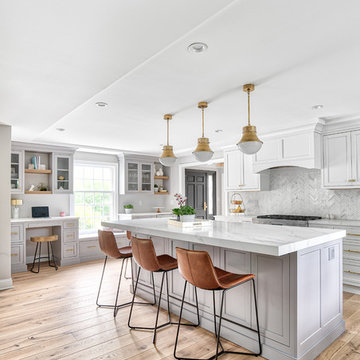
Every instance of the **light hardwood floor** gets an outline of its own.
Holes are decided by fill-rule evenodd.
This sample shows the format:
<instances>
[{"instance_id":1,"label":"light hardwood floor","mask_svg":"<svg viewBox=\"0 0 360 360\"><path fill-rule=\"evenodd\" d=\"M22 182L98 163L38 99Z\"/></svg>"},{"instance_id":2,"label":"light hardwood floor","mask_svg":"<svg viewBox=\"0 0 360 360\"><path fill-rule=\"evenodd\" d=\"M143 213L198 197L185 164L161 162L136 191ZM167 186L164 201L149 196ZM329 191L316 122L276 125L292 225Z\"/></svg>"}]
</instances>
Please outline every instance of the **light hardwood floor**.
<instances>
[{"instance_id":1,"label":"light hardwood floor","mask_svg":"<svg viewBox=\"0 0 360 360\"><path fill-rule=\"evenodd\" d=\"M57 272L44 264L39 275L28 272L13 275L14 289L0 292L0 359L27 359L31 360L60 359L88 360L93 359L144 359L148 360L173 359L173 345L176 329L176 325L159 330L156 347L152 343L152 332L130 331L127 326L128 308L120 309L115 321L110 310L96 308L95 300L103 263L99 261L60 268ZM347 331L316 359L320 360L360 360L360 296L344 293L344 315ZM200 328L182 328L181 333L180 352L182 356L205 357L211 356L215 346L214 335ZM114 288L117 280L119 261L110 261L101 302L113 303L114 299ZM149 326L153 324L156 308L149 306L138 306L134 313L134 322ZM123 282L121 301L130 300L129 282ZM236 359L250 360L255 358L246 356L225 355L220 358L225 360ZM233 349L240 349L233 344L224 340L226 347ZM161 321L166 319L166 314L162 313Z\"/></svg>"}]
</instances>

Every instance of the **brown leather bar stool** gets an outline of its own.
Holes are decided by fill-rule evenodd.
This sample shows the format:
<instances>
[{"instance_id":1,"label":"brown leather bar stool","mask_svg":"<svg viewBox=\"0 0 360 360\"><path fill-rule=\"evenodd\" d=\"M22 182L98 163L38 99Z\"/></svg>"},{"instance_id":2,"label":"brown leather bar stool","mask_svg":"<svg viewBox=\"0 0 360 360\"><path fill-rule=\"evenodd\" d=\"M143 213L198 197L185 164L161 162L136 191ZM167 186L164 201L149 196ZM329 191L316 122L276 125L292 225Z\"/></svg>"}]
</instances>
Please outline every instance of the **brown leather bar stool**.
<instances>
[{"instance_id":1,"label":"brown leather bar stool","mask_svg":"<svg viewBox=\"0 0 360 360\"><path fill-rule=\"evenodd\" d=\"M48 265L55 268L55 270L59 270L58 269L55 258L53 249L52 242L58 240L58 235L50 235L52 236L32 237L30 239L31 241L36 243L36 247L32 266L30 270L31 272L35 273L39 273L40 269L40 260L43 259L47 259L48 261ZM48 243L47 244L47 251L48 255L47 257L43 256L42 258L41 253L41 247L44 242ZM38 270L34 272L34 268L36 260L38 260ZM51 247L52 260L53 264L51 264L50 255L50 251L49 247ZM36 257L37 253L39 248L39 251L37 259Z\"/></svg>"},{"instance_id":2,"label":"brown leather bar stool","mask_svg":"<svg viewBox=\"0 0 360 360\"><path fill-rule=\"evenodd\" d=\"M235 354L251 356L258 356L262 354L262 349L258 316L257 301L255 287L254 274L236 274L225 271L214 266L208 252L204 251L196 251L179 248L175 248L179 266L179 270L185 281L183 294L174 349L174 355L175 359L190 360L190 359L176 356L177 347L186 288L188 282L194 286L205 290L209 290L213 292L214 326L214 331L217 341L216 354L208 359L216 359L223 354ZM220 335L225 293L229 290L246 283L252 281L257 326L257 330L251 328L235 322L235 324L257 333L259 348L259 353L236 352L224 350L220 340ZM221 300L218 330L216 324L215 291L222 291ZM190 358L193 360L199 359ZM220 346L221 351L218 350Z\"/></svg>"},{"instance_id":3,"label":"brown leather bar stool","mask_svg":"<svg viewBox=\"0 0 360 360\"><path fill-rule=\"evenodd\" d=\"M171 321L170 306L169 295L168 272L177 269L178 265L176 259L170 256L165 254L157 256L151 239L140 239L132 236L132 242L133 256L135 261L139 266L129 315L128 324L129 328L136 330L153 330L153 342L155 345L157 330L171 324L178 324ZM162 277L160 289L157 313L154 327L147 327L131 326L131 319L136 292L141 269L144 269L151 272L152 281L154 289L154 296L156 301L155 293L154 272L158 273L162 273ZM158 320L161 303L162 293L164 283L164 279L166 279L168 320L165 324L158 325ZM197 293L195 290L198 324L181 324L181 325L198 327L200 322Z\"/></svg>"},{"instance_id":4,"label":"brown leather bar stool","mask_svg":"<svg viewBox=\"0 0 360 360\"><path fill-rule=\"evenodd\" d=\"M99 286L96 304L98 307L109 308L114 310L114 317L116 316L119 309L133 303L131 301L118 305L118 299L121 282L123 271L125 261L131 260L132 255L132 251L131 246L129 246L118 248L115 237L112 231L104 230L98 230L98 236L100 248L105 255L104 263L103 268L101 279ZM106 266L108 257L110 257L123 260L121 266L118 284L115 301L114 305L109 305L99 304L99 298ZM144 304L151 304L149 303L141 303Z\"/></svg>"}]
</instances>

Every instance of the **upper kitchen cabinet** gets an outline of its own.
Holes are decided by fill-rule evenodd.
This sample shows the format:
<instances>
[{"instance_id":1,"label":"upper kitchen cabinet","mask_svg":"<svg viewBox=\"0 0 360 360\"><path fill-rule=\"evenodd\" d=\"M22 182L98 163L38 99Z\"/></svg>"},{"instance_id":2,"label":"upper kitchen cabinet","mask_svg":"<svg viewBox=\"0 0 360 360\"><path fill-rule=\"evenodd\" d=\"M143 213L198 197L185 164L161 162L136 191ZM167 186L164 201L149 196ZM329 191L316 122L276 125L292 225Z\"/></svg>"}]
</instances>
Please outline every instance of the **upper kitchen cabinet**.
<instances>
[{"instance_id":1,"label":"upper kitchen cabinet","mask_svg":"<svg viewBox=\"0 0 360 360\"><path fill-rule=\"evenodd\" d=\"M225 178L225 190L252 191L269 190L269 177L267 173L259 174L255 174L253 171L253 156L243 154L240 150L236 149L228 150L224 151L225 162L224 166Z\"/></svg>"},{"instance_id":2,"label":"upper kitchen cabinet","mask_svg":"<svg viewBox=\"0 0 360 360\"><path fill-rule=\"evenodd\" d=\"M118 155L119 161L119 186L120 194L133 193L145 193L154 194L154 163L151 158L147 157L136 156L131 154L121 154Z\"/></svg>"},{"instance_id":3,"label":"upper kitchen cabinet","mask_svg":"<svg viewBox=\"0 0 360 360\"><path fill-rule=\"evenodd\" d=\"M14 194L24 193L24 151L22 150L17 150L13 148L11 152L11 193Z\"/></svg>"},{"instance_id":4,"label":"upper kitchen cabinet","mask_svg":"<svg viewBox=\"0 0 360 360\"><path fill-rule=\"evenodd\" d=\"M73 193L73 154L64 154L54 153L53 156L54 171L53 182L53 193Z\"/></svg>"},{"instance_id":5,"label":"upper kitchen cabinet","mask_svg":"<svg viewBox=\"0 0 360 360\"><path fill-rule=\"evenodd\" d=\"M60 193L69 194L73 192L73 156L76 149L72 148L15 142L12 142L11 161L11 192L14 194L43 194Z\"/></svg>"},{"instance_id":6,"label":"upper kitchen cabinet","mask_svg":"<svg viewBox=\"0 0 360 360\"><path fill-rule=\"evenodd\" d=\"M323 136L323 144L324 148L323 155L323 163L324 165L322 173L323 186L326 188L336 189L347 188L360 188L360 130L356 131L351 131Z\"/></svg>"},{"instance_id":7,"label":"upper kitchen cabinet","mask_svg":"<svg viewBox=\"0 0 360 360\"><path fill-rule=\"evenodd\" d=\"M321 168L321 130L322 126L320 124L316 124L301 129L284 131L270 134L265 136L261 136L262 141L264 142L262 147L259 152L255 155L253 168L256 173L266 169L281 166L296 166L308 168Z\"/></svg>"}]
</instances>

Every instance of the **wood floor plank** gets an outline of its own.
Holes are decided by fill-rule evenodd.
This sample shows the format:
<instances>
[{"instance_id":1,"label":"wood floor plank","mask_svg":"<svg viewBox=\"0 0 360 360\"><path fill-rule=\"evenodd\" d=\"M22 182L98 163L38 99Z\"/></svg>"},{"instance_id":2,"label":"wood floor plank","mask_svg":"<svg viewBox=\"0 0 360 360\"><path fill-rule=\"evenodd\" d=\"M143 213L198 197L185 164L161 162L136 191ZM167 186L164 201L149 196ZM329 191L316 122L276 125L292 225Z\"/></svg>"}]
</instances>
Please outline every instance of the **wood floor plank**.
<instances>
[{"instance_id":1,"label":"wood floor plank","mask_svg":"<svg viewBox=\"0 0 360 360\"><path fill-rule=\"evenodd\" d=\"M57 271L44 265L38 275L28 272L15 274L13 278L14 289L0 292L0 360L33 360L64 359L69 360L112 359L137 360L144 359L148 360L173 359L173 347L176 330L176 326L167 327L158 332L157 345L152 345L152 332L128 330L127 323L129 308L121 309L114 320L111 310L97 308L95 303L103 262L97 261L76 265L62 267ZM320 355L316 360L360 360L360 296L344 292L344 315L347 331ZM214 335L201 328L183 327L179 347L180 356L197 356L205 358L213 355L215 347ZM119 261L109 261L101 300L108 303L113 303L119 272ZM136 306L133 321L138 325L152 326L155 318L156 306ZM130 281L124 281L120 301L128 301L131 296L129 291ZM238 351L247 351L225 340L226 348ZM230 354L222 357L223 360L238 360L239 356ZM166 321L166 311L160 311L160 321ZM239 357L244 360L254 359L246 355Z\"/></svg>"}]
</instances>

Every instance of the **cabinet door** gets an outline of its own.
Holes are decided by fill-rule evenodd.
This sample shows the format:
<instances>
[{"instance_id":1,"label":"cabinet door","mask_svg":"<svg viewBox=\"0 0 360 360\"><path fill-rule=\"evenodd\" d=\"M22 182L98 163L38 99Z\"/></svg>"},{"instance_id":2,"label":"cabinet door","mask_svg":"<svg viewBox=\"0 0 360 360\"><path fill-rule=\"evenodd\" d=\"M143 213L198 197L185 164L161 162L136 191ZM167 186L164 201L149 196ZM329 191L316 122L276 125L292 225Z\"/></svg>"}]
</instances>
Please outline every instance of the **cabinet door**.
<instances>
[{"instance_id":1,"label":"cabinet door","mask_svg":"<svg viewBox=\"0 0 360 360\"><path fill-rule=\"evenodd\" d=\"M139 190L139 164L138 162L134 162L128 161L126 164L126 172L127 172L126 176L127 184L126 186L127 192L138 192Z\"/></svg>"},{"instance_id":2,"label":"cabinet door","mask_svg":"<svg viewBox=\"0 0 360 360\"><path fill-rule=\"evenodd\" d=\"M68 155L54 154L54 180L53 189L54 193L73 193L73 159L72 155Z\"/></svg>"},{"instance_id":3,"label":"cabinet door","mask_svg":"<svg viewBox=\"0 0 360 360\"><path fill-rule=\"evenodd\" d=\"M234 150L225 152L225 184L226 190L238 190L242 188L244 184L243 181L243 155L241 151L237 150Z\"/></svg>"},{"instance_id":4,"label":"cabinet door","mask_svg":"<svg viewBox=\"0 0 360 360\"><path fill-rule=\"evenodd\" d=\"M248 155L244 154L243 157L243 174L244 184L243 189L246 190L259 190L260 188L260 175L253 172L253 162L254 156L252 155Z\"/></svg>"},{"instance_id":5,"label":"cabinet door","mask_svg":"<svg viewBox=\"0 0 360 360\"><path fill-rule=\"evenodd\" d=\"M153 186L153 180L152 171L153 165L150 163L142 163L140 164L141 168L141 191L144 192L152 192Z\"/></svg>"},{"instance_id":6,"label":"cabinet door","mask_svg":"<svg viewBox=\"0 0 360 360\"><path fill-rule=\"evenodd\" d=\"M339 134L324 136L324 158L323 181L324 187L346 187L352 185L351 168L351 137L349 132Z\"/></svg>"},{"instance_id":7,"label":"cabinet door","mask_svg":"<svg viewBox=\"0 0 360 360\"><path fill-rule=\"evenodd\" d=\"M21 151L12 151L11 154L11 193L15 194L18 193L22 193L24 192L23 185L24 173L24 169L23 152Z\"/></svg>"},{"instance_id":8,"label":"cabinet door","mask_svg":"<svg viewBox=\"0 0 360 360\"><path fill-rule=\"evenodd\" d=\"M352 184L355 185L359 186L360 184L360 131L355 131L351 133L352 154L352 175L350 180L352 180Z\"/></svg>"},{"instance_id":9,"label":"cabinet door","mask_svg":"<svg viewBox=\"0 0 360 360\"><path fill-rule=\"evenodd\" d=\"M277 139L268 140L264 140L263 146L255 156L255 161L261 163L265 163L269 162L277 161L282 159L282 140L277 138Z\"/></svg>"}]
</instances>

